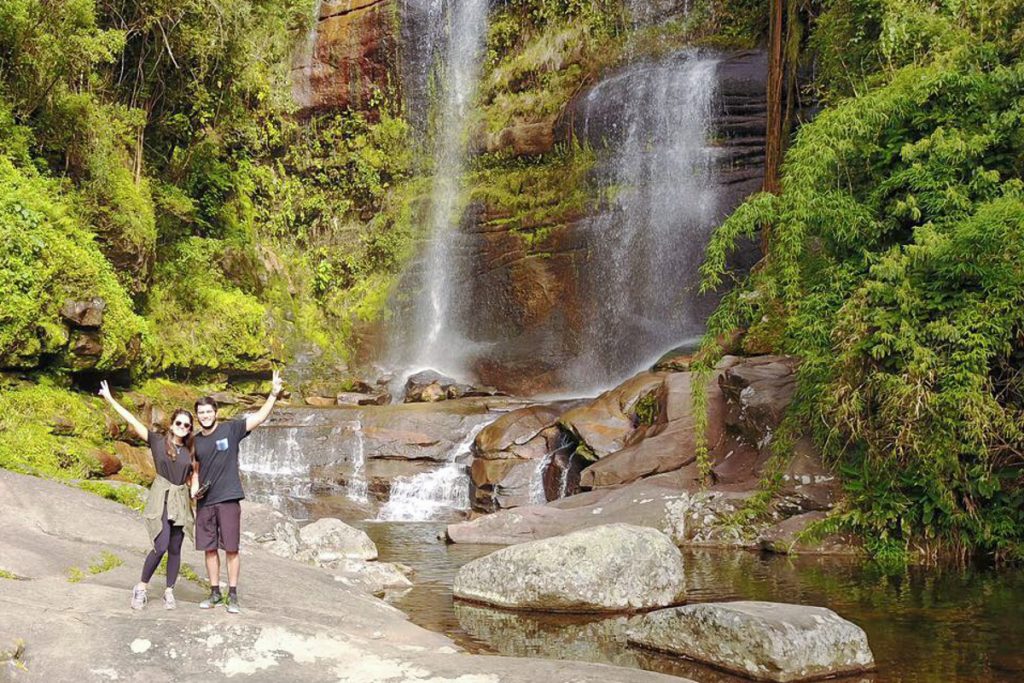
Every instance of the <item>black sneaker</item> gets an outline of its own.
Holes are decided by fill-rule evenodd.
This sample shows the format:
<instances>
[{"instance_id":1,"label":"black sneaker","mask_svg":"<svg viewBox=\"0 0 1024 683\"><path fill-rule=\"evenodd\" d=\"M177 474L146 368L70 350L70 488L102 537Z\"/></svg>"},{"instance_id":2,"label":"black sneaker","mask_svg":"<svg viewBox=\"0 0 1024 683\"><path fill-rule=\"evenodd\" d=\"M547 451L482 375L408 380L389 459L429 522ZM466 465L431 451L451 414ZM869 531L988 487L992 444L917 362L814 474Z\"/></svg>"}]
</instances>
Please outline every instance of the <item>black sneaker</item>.
<instances>
[{"instance_id":1,"label":"black sneaker","mask_svg":"<svg viewBox=\"0 0 1024 683\"><path fill-rule=\"evenodd\" d=\"M239 614L241 610L240 609L239 603L237 595L233 595L229 594L227 599L226 606L227 612L231 614Z\"/></svg>"},{"instance_id":2,"label":"black sneaker","mask_svg":"<svg viewBox=\"0 0 1024 683\"><path fill-rule=\"evenodd\" d=\"M221 603L223 600L223 595L218 591L216 592L211 592L210 596L199 604L200 609L210 609Z\"/></svg>"}]
</instances>

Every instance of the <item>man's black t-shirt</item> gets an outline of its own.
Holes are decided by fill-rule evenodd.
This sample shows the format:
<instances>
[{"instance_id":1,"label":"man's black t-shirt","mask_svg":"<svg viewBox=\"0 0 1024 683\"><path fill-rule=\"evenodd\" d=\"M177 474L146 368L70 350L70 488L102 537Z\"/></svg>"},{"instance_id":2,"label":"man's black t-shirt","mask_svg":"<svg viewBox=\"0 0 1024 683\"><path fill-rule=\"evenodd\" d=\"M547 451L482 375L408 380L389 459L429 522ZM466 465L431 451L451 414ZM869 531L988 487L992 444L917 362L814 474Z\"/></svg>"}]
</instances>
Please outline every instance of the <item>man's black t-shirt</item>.
<instances>
[{"instance_id":1,"label":"man's black t-shirt","mask_svg":"<svg viewBox=\"0 0 1024 683\"><path fill-rule=\"evenodd\" d=\"M191 458L185 446L177 446L177 456L173 462L167 454L165 435L150 429L148 441L155 467L158 474L168 480L173 485L183 485L191 472L192 466Z\"/></svg>"},{"instance_id":2,"label":"man's black t-shirt","mask_svg":"<svg viewBox=\"0 0 1024 683\"><path fill-rule=\"evenodd\" d=\"M200 507L221 502L244 499L244 494L240 480L238 458L240 441L247 436L245 418L219 423L216 429L208 435L197 434L195 438L195 447L199 468L201 484L209 483L210 487L206 494L197 502Z\"/></svg>"}]
</instances>

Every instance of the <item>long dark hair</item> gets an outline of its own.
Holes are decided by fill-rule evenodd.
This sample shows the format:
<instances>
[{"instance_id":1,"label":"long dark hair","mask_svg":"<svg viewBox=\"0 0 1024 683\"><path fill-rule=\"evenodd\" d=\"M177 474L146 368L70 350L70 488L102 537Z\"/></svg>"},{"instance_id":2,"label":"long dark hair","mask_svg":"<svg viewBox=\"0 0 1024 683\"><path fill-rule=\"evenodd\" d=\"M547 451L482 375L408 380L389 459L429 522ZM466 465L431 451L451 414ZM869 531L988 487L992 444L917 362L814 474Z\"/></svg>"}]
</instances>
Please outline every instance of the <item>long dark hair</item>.
<instances>
[{"instance_id":1,"label":"long dark hair","mask_svg":"<svg viewBox=\"0 0 1024 683\"><path fill-rule=\"evenodd\" d=\"M165 439L166 453L171 461L176 461L178 450L173 441L173 435L172 430L173 424L177 417L181 415L187 416L192 427L189 433L183 439L183 444L189 454L190 461L195 461L195 449L194 440L195 422L191 413L185 409L179 408L172 414Z\"/></svg>"}]
</instances>

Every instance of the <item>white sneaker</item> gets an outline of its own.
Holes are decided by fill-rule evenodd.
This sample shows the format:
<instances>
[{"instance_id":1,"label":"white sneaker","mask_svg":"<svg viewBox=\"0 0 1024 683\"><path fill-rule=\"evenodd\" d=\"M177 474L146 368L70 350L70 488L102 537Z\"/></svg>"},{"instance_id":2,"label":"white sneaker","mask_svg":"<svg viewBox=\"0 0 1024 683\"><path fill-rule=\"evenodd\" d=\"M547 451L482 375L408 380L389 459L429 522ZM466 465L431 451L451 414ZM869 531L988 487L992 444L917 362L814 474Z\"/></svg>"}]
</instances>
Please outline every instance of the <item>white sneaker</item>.
<instances>
[{"instance_id":1,"label":"white sneaker","mask_svg":"<svg viewBox=\"0 0 1024 683\"><path fill-rule=\"evenodd\" d=\"M141 588L137 586L133 588L131 602L131 609L140 610L144 608L148 601L147 592L146 588Z\"/></svg>"},{"instance_id":2,"label":"white sneaker","mask_svg":"<svg viewBox=\"0 0 1024 683\"><path fill-rule=\"evenodd\" d=\"M171 610L176 608L176 603L172 588L167 588L164 593L163 600L165 609Z\"/></svg>"}]
</instances>

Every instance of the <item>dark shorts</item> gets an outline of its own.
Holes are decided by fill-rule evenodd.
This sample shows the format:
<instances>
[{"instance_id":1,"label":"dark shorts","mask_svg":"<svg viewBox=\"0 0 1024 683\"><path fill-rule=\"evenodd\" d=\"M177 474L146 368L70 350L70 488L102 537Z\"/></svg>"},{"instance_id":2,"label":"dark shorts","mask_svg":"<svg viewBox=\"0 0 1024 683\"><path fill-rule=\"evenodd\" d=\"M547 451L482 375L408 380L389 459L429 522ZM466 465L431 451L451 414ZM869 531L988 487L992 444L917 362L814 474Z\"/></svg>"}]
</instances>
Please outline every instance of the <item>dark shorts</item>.
<instances>
[{"instance_id":1,"label":"dark shorts","mask_svg":"<svg viewBox=\"0 0 1024 683\"><path fill-rule=\"evenodd\" d=\"M215 550L220 549L230 552L238 552L240 537L240 504L237 500L212 504L199 507L196 514L196 529L195 538L197 550Z\"/></svg>"}]
</instances>

